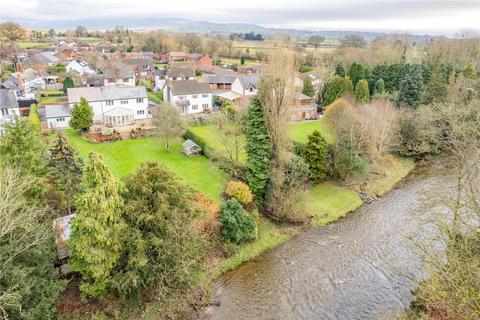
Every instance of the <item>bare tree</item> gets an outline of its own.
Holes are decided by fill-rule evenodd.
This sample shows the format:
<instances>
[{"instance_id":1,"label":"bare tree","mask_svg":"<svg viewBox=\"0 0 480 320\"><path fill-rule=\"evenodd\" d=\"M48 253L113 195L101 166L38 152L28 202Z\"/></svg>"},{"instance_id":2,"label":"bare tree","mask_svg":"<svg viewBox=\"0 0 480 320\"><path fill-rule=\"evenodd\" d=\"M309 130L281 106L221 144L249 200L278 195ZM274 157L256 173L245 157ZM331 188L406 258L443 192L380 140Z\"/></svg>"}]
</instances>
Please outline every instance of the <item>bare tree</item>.
<instances>
[{"instance_id":1,"label":"bare tree","mask_svg":"<svg viewBox=\"0 0 480 320\"><path fill-rule=\"evenodd\" d=\"M183 119L177 110L168 103L165 103L158 106L153 112L152 117L152 121L155 127L155 132L159 137L165 143L165 147L168 152L170 150L170 146L172 141L180 137L185 131L184 127L184 123Z\"/></svg>"},{"instance_id":2,"label":"bare tree","mask_svg":"<svg viewBox=\"0 0 480 320\"><path fill-rule=\"evenodd\" d=\"M202 41L200 37L195 33L186 33L183 37L182 41L183 45L187 48L188 52L192 53L199 52L199 49L200 51L202 45Z\"/></svg>"}]
</instances>

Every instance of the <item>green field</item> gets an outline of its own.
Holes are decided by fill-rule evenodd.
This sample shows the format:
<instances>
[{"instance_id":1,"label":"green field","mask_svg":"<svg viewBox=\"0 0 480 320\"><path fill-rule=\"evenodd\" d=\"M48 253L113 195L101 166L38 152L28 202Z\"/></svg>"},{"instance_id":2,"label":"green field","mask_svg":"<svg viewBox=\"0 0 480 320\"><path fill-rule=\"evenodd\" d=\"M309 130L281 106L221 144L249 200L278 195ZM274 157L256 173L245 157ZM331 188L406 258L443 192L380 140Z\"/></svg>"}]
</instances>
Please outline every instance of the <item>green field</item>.
<instances>
[{"instance_id":1,"label":"green field","mask_svg":"<svg viewBox=\"0 0 480 320\"><path fill-rule=\"evenodd\" d=\"M187 157L181 151L181 143L178 142L172 145L170 152L165 151L162 143L157 138L134 139L116 142L94 144L86 141L73 130L69 128L65 133L73 147L77 150L82 158L86 158L90 152L95 152L102 155L113 174L120 178L133 172L143 161L158 161L164 164L182 180L189 185L212 200L217 201L219 200L228 176L222 171L216 167L204 156Z\"/></svg>"},{"instance_id":2,"label":"green field","mask_svg":"<svg viewBox=\"0 0 480 320\"><path fill-rule=\"evenodd\" d=\"M53 47L52 43L48 42L31 42L27 41L25 42L18 42L17 44L22 48L28 49L31 48L48 48Z\"/></svg>"},{"instance_id":3,"label":"green field","mask_svg":"<svg viewBox=\"0 0 480 320\"><path fill-rule=\"evenodd\" d=\"M235 64L239 66L241 65L240 63L240 59L232 58L221 57L221 63L224 64ZM244 65L257 65L261 64L261 62L256 60L253 60L245 59L245 61Z\"/></svg>"},{"instance_id":4,"label":"green field","mask_svg":"<svg viewBox=\"0 0 480 320\"><path fill-rule=\"evenodd\" d=\"M314 121L290 123L288 129L290 138L294 141L302 143L306 142L309 135L313 133L313 131L318 130L327 141L330 142L332 141L332 137L328 132L324 121L320 120Z\"/></svg>"}]
</instances>

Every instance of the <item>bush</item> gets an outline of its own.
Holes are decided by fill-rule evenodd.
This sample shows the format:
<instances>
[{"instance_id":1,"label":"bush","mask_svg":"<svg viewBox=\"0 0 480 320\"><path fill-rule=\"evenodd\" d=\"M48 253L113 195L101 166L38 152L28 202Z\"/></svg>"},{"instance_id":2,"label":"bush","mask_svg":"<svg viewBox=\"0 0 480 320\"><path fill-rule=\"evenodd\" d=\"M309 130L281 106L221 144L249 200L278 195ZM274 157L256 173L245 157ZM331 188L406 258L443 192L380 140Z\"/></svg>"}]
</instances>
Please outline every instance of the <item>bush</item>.
<instances>
[{"instance_id":1,"label":"bush","mask_svg":"<svg viewBox=\"0 0 480 320\"><path fill-rule=\"evenodd\" d=\"M240 181L230 181L227 185L226 190L226 194L233 198L237 199L238 201L244 205L251 203L253 201L253 197L252 193L249 188L246 184Z\"/></svg>"},{"instance_id":2,"label":"bush","mask_svg":"<svg viewBox=\"0 0 480 320\"><path fill-rule=\"evenodd\" d=\"M324 138L323 138L318 130L315 130L312 134L308 136L308 141L306 145L304 150L303 157L305 161L308 165L310 169L310 179L315 182L321 181L325 179L327 175L328 163L328 155L329 151L328 144Z\"/></svg>"},{"instance_id":3,"label":"bush","mask_svg":"<svg viewBox=\"0 0 480 320\"><path fill-rule=\"evenodd\" d=\"M220 221L222 226L222 236L225 241L235 243L237 244L251 240L255 238L257 234L256 216L254 213L250 213L243 209L240 203L236 199L232 199L221 205Z\"/></svg>"}]
</instances>

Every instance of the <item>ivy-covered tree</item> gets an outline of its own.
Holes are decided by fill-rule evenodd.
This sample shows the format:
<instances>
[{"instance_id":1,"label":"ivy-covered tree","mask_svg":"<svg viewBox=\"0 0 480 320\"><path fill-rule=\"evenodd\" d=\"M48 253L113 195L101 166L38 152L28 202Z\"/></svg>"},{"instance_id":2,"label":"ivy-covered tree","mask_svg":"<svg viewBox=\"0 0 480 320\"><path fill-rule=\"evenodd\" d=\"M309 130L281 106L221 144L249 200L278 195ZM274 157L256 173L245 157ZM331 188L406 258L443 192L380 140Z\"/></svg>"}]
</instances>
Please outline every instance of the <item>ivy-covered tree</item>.
<instances>
[{"instance_id":1,"label":"ivy-covered tree","mask_svg":"<svg viewBox=\"0 0 480 320\"><path fill-rule=\"evenodd\" d=\"M374 86L374 93L375 95L382 94L385 92L385 84L383 79L381 78L377 80L376 79Z\"/></svg>"},{"instance_id":2,"label":"ivy-covered tree","mask_svg":"<svg viewBox=\"0 0 480 320\"><path fill-rule=\"evenodd\" d=\"M120 238L125 229L121 214L123 206L123 200L120 194L120 184L110 172L101 156L91 152L84 167L81 185L82 192L77 195L74 202L76 213L71 225L71 235L69 240L70 258L69 263L73 271L80 272L83 281L79 289L87 296L104 297L107 292L112 271L117 266L122 248Z\"/></svg>"},{"instance_id":3,"label":"ivy-covered tree","mask_svg":"<svg viewBox=\"0 0 480 320\"><path fill-rule=\"evenodd\" d=\"M313 97L315 94L315 89L310 78L310 77L306 76L304 81L303 84L303 86L302 93L310 97Z\"/></svg>"},{"instance_id":4,"label":"ivy-covered tree","mask_svg":"<svg viewBox=\"0 0 480 320\"><path fill-rule=\"evenodd\" d=\"M336 67L336 69L335 74L341 77L344 77L346 74L345 69L342 63L343 62L339 62Z\"/></svg>"},{"instance_id":5,"label":"ivy-covered tree","mask_svg":"<svg viewBox=\"0 0 480 320\"><path fill-rule=\"evenodd\" d=\"M245 132L247 143L245 148L247 155L247 178L248 184L255 198L256 203L259 205L264 205L267 186L270 179L270 171L269 164L270 160L271 144L266 125L262 109L262 105L258 98L254 98L248 109L246 117L246 125Z\"/></svg>"},{"instance_id":6,"label":"ivy-covered tree","mask_svg":"<svg viewBox=\"0 0 480 320\"><path fill-rule=\"evenodd\" d=\"M36 104L32 104L30 107L29 113L29 117L28 118L33 125L33 126L39 130L40 130L40 118L38 112L38 108Z\"/></svg>"},{"instance_id":7,"label":"ivy-covered tree","mask_svg":"<svg viewBox=\"0 0 480 320\"><path fill-rule=\"evenodd\" d=\"M67 76L64 79L63 86L63 90L66 94L68 88L74 88L75 86L74 81L71 77Z\"/></svg>"},{"instance_id":8,"label":"ivy-covered tree","mask_svg":"<svg viewBox=\"0 0 480 320\"><path fill-rule=\"evenodd\" d=\"M328 144L319 131L315 130L312 134L308 136L308 140L303 151L303 157L310 170L310 180L317 182L321 181L325 179L327 175L328 163Z\"/></svg>"},{"instance_id":9,"label":"ivy-covered tree","mask_svg":"<svg viewBox=\"0 0 480 320\"><path fill-rule=\"evenodd\" d=\"M71 111L71 115L70 126L75 129L84 132L88 131L93 124L93 110L86 99L82 97L79 103L75 103Z\"/></svg>"},{"instance_id":10,"label":"ivy-covered tree","mask_svg":"<svg viewBox=\"0 0 480 320\"><path fill-rule=\"evenodd\" d=\"M57 132L57 140L50 150L50 155L48 163L49 175L58 190L61 191L65 202L65 206L69 214L72 213L73 201L74 196L80 189L80 184L82 176L82 163L81 159L77 157L77 152L69 145L67 140L62 132Z\"/></svg>"},{"instance_id":11,"label":"ivy-covered tree","mask_svg":"<svg viewBox=\"0 0 480 320\"><path fill-rule=\"evenodd\" d=\"M353 85L351 80L347 77L344 78L339 76L335 76L327 81L324 88L323 95L323 100L325 105L329 105L336 99L348 93L353 93Z\"/></svg>"},{"instance_id":12,"label":"ivy-covered tree","mask_svg":"<svg viewBox=\"0 0 480 320\"><path fill-rule=\"evenodd\" d=\"M397 105L405 105L414 108L418 107L423 101L424 91L424 87L423 78L422 74L421 69L418 65L411 66L410 72L405 78L402 82L397 100Z\"/></svg>"},{"instance_id":13,"label":"ivy-covered tree","mask_svg":"<svg viewBox=\"0 0 480 320\"><path fill-rule=\"evenodd\" d=\"M357 83L357 84L355 88L354 94L358 102L363 103L370 101L370 95L369 88L367 80L363 79Z\"/></svg>"},{"instance_id":14,"label":"ivy-covered tree","mask_svg":"<svg viewBox=\"0 0 480 320\"><path fill-rule=\"evenodd\" d=\"M448 86L447 79L445 76L445 70L441 65L437 65L433 70L432 76L430 81L426 89L425 94L425 102L427 103L438 102L442 102L446 100L448 91Z\"/></svg>"},{"instance_id":15,"label":"ivy-covered tree","mask_svg":"<svg viewBox=\"0 0 480 320\"><path fill-rule=\"evenodd\" d=\"M175 175L164 166L156 162L146 162L133 174L124 179L126 190L123 195L125 202L123 214L127 228L122 235L124 250L118 267L119 271L114 277L113 289L122 297L139 302L142 291L154 288L160 287L164 293L179 289L184 290L190 286L195 278L195 273L201 268L203 257L201 253L204 248L196 229L190 226L197 212L192 205L193 195L178 179Z\"/></svg>"},{"instance_id":16,"label":"ivy-covered tree","mask_svg":"<svg viewBox=\"0 0 480 320\"><path fill-rule=\"evenodd\" d=\"M348 73L348 75L350 78L352 82L354 87L356 87L357 83L362 79L365 79L365 69L363 65L355 62L353 62Z\"/></svg>"}]
</instances>

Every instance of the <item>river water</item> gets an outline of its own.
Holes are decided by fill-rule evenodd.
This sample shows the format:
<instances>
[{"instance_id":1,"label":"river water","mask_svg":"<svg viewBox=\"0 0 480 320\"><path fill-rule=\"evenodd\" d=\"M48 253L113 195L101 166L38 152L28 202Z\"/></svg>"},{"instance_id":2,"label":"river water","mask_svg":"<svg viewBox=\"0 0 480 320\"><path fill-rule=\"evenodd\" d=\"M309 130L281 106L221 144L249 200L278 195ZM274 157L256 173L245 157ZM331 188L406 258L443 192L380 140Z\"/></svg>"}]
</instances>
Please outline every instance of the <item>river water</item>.
<instances>
[{"instance_id":1,"label":"river water","mask_svg":"<svg viewBox=\"0 0 480 320\"><path fill-rule=\"evenodd\" d=\"M211 307L207 310L205 319L266 319L391 319L407 308L413 297L412 290L416 288L418 280L425 276L426 271L419 252L413 244L424 243L425 238L436 233L435 225L431 221L432 214L423 208L431 200L430 195L450 183L449 175L443 160L436 160L418 168L393 190L370 204L366 205L339 221L321 228L312 228L273 250L225 275L214 284Z\"/></svg>"}]
</instances>

